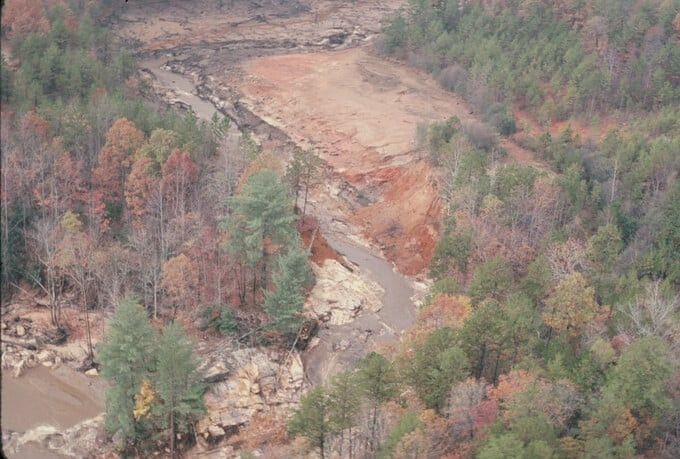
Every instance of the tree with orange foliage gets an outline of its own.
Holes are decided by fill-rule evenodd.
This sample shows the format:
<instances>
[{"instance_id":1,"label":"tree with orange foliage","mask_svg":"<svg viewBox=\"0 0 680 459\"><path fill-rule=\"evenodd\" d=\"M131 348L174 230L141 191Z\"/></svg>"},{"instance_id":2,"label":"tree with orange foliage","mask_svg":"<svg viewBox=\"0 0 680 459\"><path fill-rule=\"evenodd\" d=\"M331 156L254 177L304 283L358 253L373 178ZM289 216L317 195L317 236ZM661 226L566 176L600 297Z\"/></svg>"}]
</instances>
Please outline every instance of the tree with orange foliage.
<instances>
[{"instance_id":1,"label":"tree with orange foliage","mask_svg":"<svg viewBox=\"0 0 680 459\"><path fill-rule=\"evenodd\" d=\"M131 217L134 225L139 226L142 220L148 212L148 203L151 193L158 187L157 180L152 177L148 171L152 164L151 160L145 156L140 156L134 162L125 183L125 188L124 193L128 211Z\"/></svg>"},{"instance_id":2,"label":"tree with orange foliage","mask_svg":"<svg viewBox=\"0 0 680 459\"><path fill-rule=\"evenodd\" d=\"M165 290L167 303L172 306L172 317L176 317L177 311L181 308L189 308L195 299L196 291L198 284L198 274L194 263L185 254L180 254L164 262L162 270L162 281L161 285Z\"/></svg>"},{"instance_id":3,"label":"tree with orange foliage","mask_svg":"<svg viewBox=\"0 0 680 459\"><path fill-rule=\"evenodd\" d=\"M593 288L589 286L587 281L578 271L567 276L559 282L554 293L546 302L548 309L543 315L546 324L559 331L567 331L572 338L579 336L584 327L594 319L598 312L599 306L595 300L595 293Z\"/></svg>"},{"instance_id":4,"label":"tree with orange foliage","mask_svg":"<svg viewBox=\"0 0 680 459\"><path fill-rule=\"evenodd\" d=\"M467 297L462 295L458 295L438 294L427 304L420 309L415 325L408 331L408 335L418 341L418 336L422 336L442 327L449 327L456 329L460 327L465 319L471 314L472 310L471 300Z\"/></svg>"},{"instance_id":5,"label":"tree with orange foliage","mask_svg":"<svg viewBox=\"0 0 680 459\"><path fill-rule=\"evenodd\" d=\"M178 220L180 230L181 234L180 238L184 239L187 209L187 197L192 185L193 185L198 177L198 167L187 153L175 148L162 166L161 188L167 204L167 208L170 214L169 217Z\"/></svg>"}]
</instances>

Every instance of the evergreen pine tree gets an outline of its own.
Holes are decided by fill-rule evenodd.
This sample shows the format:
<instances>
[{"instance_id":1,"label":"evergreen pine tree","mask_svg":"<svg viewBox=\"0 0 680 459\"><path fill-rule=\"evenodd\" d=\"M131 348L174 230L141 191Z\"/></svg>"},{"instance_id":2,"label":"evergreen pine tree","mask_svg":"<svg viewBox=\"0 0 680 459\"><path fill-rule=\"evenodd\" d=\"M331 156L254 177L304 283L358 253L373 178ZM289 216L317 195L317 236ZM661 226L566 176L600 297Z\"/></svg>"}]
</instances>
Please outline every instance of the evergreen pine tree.
<instances>
[{"instance_id":1,"label":"evergreen pine tree","mask_svg":"<svg viewBox=\"0 0 680 459\"><path fill-rule=\"evenodd\" d=\"M175 453L175 438L178 433L186 434L190 432L194 423L205 411L202 395L205 388L197 371L199 363L193 354L193 343L185 334L180 324L175 321L165 326L158 339L157 370L153 377L156 391L162 402L155 406L155 413L161 421L161 425L165 424L169 430L171 454Z\"/></svg>"},{"instance_id":2,"label":"evergreen pine tree","mask_svg":"<svg viewBox=\"0 0 680 459\"><path fill-rule=\"evenodd\" d=\"M296 217L293 211L293 203L286 187L274 172L266 168L252 173L246 180L239 194L227 200L233 212L224 219L223 224L231 235L225 246L226 250L243 258L246 266L252 270L253 297L257 289L257 268L260 267L260 286L267 288L267 273L270 255L278 253L292 242L295 232L294 224Z\"/></svg>"},{"instance_id":3,"label":"evergreen pine tree","mask_svg":"<svg viewBox=\"0 0 680 459\"><path fill-rule=\"evenodd\" d=\"M299 327L302 319L299 315L304 302L303 287L313 281L312 273L307 262L308 252L297 249L292 249L279 257L277 270L274 276L274 290L266 293L265 300L263 307L272 320L272 326L282 334L295 333Z\"/></svg>"},{"instance_id":4,"label":"evergreen pine tree","mask_svg":"<svg viewBox=\"0 0 680 459\"><path fill-rule=\"evenodd\" d=\"M135 395L140 391L143 381L149 378L155 364L154 357L156 332L150 324L144 311L133 298L128 296L120 302L105 334L104 340L99 349L99 358L102 376L111 383L106 395L106 428L108 432L119 435L125 446L136 441L140 436L140 426L133 414L135 403Z\"/></svg>"},{"instance_id":5,"label":"evergreen pine tree","mask_svg":"<svg viewBox=\"0 0 680 459\"><path fill-rule=\"evenodd\" d=\"M366 451L371 453L379 450L379 432L380 428L379 423L380 405L394 397L398 394L398 385L397 376L393 364L385 357L375 352L371 352L357 363L359 387L368 403L368 420L369 430L365 445Z\"/></svg>"},{"instance_id":6,"label":"evergreen pine tree","mask_svg":"<svg viewBox=\"0 0 680 459\"><path fill-rule=\"evenodd\" d=\"M343 451L345 440L345 431L347 431L348 447L348 457L353 457L353 439L352 430L358 420L356 418L359 411L361 402L361 394L356 391L357 381L357 374L352 371L344 371L334 375L329 389L330 417L331 426L334 433L340 433L339 455L343 456Z\"/></svg>"},{"instance_id":7,"label":"evergreen pine tree","mask_svg":"<svg viewBox=\"0 0 680 459\"><path fill-rule=\"evenodd\" d=\"M307 438L311 447L319 449L320 457L325 458L325 448L328 436L331 430L331 425L329 419L329 399L325 389L321 386L316 386L311 389L301 399L299 408L295 412L289 424L288 430L291 435L301 435Z\"/></svg>"}]
</instances>

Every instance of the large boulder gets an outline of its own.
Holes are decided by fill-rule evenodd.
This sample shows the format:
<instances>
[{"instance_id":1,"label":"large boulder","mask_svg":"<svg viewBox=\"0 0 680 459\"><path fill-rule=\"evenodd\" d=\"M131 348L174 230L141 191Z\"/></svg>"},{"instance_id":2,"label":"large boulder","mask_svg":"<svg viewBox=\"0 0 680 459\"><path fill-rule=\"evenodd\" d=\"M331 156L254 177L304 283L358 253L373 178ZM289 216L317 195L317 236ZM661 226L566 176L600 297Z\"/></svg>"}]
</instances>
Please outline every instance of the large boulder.
<instances>
[{"instance_id":1,"label":"large boulder","mask_svg":"<svg viewBox=\"0 0 680 459\"><path fill-rule=\"evenodd\" d=\"M316 279L316 283L307 300L305 307L309 311L321 321L330 323L332 325L341 325L351 322L364 310L376 312L382 308L382 298L385 290L376 282L359 274L333 259L328 259L320 266L313 266Z\"/></svg>"}]
</instances>

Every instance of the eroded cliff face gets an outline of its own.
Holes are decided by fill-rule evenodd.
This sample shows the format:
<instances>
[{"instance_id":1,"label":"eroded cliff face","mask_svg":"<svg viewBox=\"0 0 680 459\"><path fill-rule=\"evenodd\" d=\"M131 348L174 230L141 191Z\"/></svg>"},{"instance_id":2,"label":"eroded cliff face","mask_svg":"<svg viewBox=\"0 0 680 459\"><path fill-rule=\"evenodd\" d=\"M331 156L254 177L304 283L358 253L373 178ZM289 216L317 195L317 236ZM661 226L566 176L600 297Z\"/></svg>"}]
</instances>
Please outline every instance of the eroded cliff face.
<instances>
[{"instance_id":1,"label":"eroded cliff face","mask_svg":"<svg viewBox=\"0 0 680 459\"><path fill-rule=\"evenodd\" d=\"M208 343L200 343L198 350L204 360L203 370L209 386L205 399L208 415L197 424L197 430L202 442L201 446L207 448L235 433L257 412L274 412L285 411L296 405L302 392L306 387L300 354L294 350L289 353L283 353L263 348L249 348L237 349L223 343L211 343L217 348L209 352L206 348Z\"/></svg>"}]
</instances>

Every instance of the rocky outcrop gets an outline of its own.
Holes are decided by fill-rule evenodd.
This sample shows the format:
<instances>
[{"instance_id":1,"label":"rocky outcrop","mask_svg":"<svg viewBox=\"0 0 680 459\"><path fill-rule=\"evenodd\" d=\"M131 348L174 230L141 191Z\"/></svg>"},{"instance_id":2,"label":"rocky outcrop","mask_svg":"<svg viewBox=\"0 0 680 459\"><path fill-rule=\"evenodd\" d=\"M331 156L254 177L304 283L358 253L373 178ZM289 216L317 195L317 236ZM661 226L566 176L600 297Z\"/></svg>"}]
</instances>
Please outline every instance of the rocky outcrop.
<instances>
[{"instance_id":1,"label":"rocky outcrop","mask_svg":"<svg viewBox=\"0 0 680 459\"><path fill-rule=\"evenodd\" d=\"M313 266L316 282L307 300L305 308L323 322L327 322L331 325L343 325L353 321L361 311L369 311L376 312L381 309L384 290L379 284L351 269L352 266L344 265L333 259L326 259L322 266Z\"/></svg>"},{"instance_id":2,"label":"rocky outcrop","mask_svg":"<svg viewBox=\"0 0 680 459\"><path fill-rule=\"evenodd\" d=\"M24 433L11 432L3 433L3 449L5 453L21 457L26 446L32 444L32 451L53 451L64 457L80 458L85 457L92 457L93 453L100 450L105 446L106 438L104 427L104 414L82 422L68 429L61 431L52 426L39 426Z\"/></svg>"},{"instance_id":3,"label":"rocky outcrop","mask_svg":"<svg viewBox=\"0 0 680 459\"><path fill-rule=\"evenodd\" d=\"M28 339L9 339L3 334L1 347L2 351L2 359L1 363L2 369L11 371L14 377L19 377L24 373L26 369L35 367L41 365L47 367L56 368L64 363L68 363L72 368L79 368L86 359L88 354L85 344L74 342L63 346L47 345L40 346L39 339L32 337Z\"/></svg>"},{"instance_id":4,"label":"rocky outcrop","mask_svg":"<svg viewBox=\"0 0 680 459\"><path fill-rule=\"evenodd\" d=\"M209 444L213 444L232 434L249 421L255 412L262 411L286 410L298 403L301 394L304 388L304 371L299 353L294 350L287 355L262 348L233 349L228 347L214 351L208 355L202 368L205 376L203 380L211 382L204 398L209 415L198 423L197 430L200 437Z\"/></svg>"}]
</instances>

